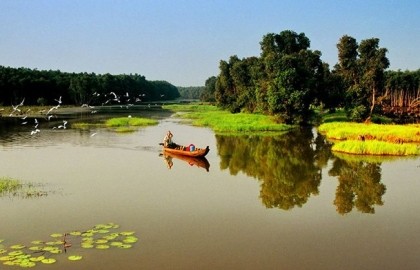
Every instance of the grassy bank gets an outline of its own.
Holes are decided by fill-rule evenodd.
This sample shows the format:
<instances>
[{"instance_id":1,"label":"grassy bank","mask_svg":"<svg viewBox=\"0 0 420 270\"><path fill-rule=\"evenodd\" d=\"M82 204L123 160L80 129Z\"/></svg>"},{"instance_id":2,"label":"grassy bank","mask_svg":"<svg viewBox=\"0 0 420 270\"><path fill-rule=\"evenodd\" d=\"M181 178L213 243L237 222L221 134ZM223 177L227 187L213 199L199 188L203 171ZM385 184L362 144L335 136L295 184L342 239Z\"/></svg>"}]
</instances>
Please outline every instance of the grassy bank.
<instances>
[{"instance_id":1,"label":"grassy bank","mask_svg":"<svg viewBox=\"0 0 420 270\"><path fill-rule=\"evenodd\" d=\"M157 125L159 121L155 120L146 118L136 117L119 117L117 118L112 118L107 120L103 123L91 123L81 122L71 124L72 128L86 129L94 127L99 128L109 128L117 132L131 132L136 130L140 127L148 126L153 125Z\"/></svg>"},{"instance_id":2,"label":"grassy bank","mask_svg":"<svg viewBox=\"0 0 420 270\"><path fill-rule=\"evenodd\" d=\"M365 155L394 155L399 156L416 155L420 155L420 125L391 125L369 124L360 123L338 122L324 123L317 129L329 139L335 142L331 150L338 152Z\"/></svg>"},{"instance_id":3,"label":"grassy bank","mask_svg":"<svg viewBox=\"0 0 420 270\"><path fill-rule=\"evenodd\" d=\"M284 132L294 127L292 126L284 124L276 123L275 118L265 115L241 113L233 114L227 111L219 109L215 106L209 105L167 105L163 108L177 112L179 117L186 119L191 119L193 125L205 127L209 127L217 133L235 133L239 132L243 133L251 132L255 133L256 132Z\"/></svg>"}]
</instances>

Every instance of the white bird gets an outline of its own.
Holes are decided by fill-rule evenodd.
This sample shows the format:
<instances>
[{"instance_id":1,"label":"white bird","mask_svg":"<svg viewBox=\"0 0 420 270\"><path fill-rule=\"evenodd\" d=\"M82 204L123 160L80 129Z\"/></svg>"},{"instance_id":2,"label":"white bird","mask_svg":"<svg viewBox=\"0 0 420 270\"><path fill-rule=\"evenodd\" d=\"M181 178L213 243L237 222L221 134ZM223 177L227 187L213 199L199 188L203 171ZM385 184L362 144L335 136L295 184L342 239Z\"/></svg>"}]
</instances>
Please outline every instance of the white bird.
<instances>
[{"instance_id":1,"label":"white bird","mask_svg":"<svg viewBox=\"0 0 420 270\"><path fill-rule=\"evenodd\" d=\"M34 129L36 130L31 131L31 135L33 135L40 132L40 130L38 129Z\"/></svg>"},{"instance_id":2,"label":"white bird","mask_svg":"<svg viewBox=\"0 0 420 270\"><path fill-rule=\"evenodd\" d=\"M59 130L61 128L66 129L66 127L67 121L63 120L63 125L58 126Z\"/></svg>"},{"instance_id":3,"label":"white bird","mask_svg":"<svg viewBox=\"0 0 420 270\"><path fill-rule=\"evenodd\" d=\"M91 137L95 136L97 133L93 133L89 136Z\"/></svg>"},{"instance_id":4,"label":"white bird","mask_svg":"<svg viewBox=\"0 0 420 270\"><path fill-rule=\"evenodd\" d=\"M63 103L62 102L61 98L62 99L61 95L58 100L56 99L55 99L58 103L59 104Z\"/></svg>"}]
</instances>

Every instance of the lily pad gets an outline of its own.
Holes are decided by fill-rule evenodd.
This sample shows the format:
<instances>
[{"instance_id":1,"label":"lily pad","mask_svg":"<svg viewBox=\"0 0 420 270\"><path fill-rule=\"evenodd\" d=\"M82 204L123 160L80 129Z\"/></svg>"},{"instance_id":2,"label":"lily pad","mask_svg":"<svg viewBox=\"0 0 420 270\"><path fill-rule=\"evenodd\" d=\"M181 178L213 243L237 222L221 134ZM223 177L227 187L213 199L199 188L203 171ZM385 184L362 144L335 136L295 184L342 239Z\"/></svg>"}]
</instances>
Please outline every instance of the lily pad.
<instances>
[{"instance_id":1,"label":"lily pad","mask_svg":"<svg viewBox=\"0 0 420 270\"><path fill-rule=\"evenodd\" d=\"M120 235L127 236L134 235L135 232L133 231L123 231L125 232L120 232Z\"/></svg>"},{"instance_id":2,"label":"lily pad","mask_svg":"<svg viewBox=\"0 0 420 270\"><path fill-rule=\"evenodd\" d=\"M37 262L39 262L45 259L45 257L43 256L37 256L39 257L34 257L30 258L30 261Z\"/></svg>"},{"instance_id":3,"label":"lily pad","mask_svg":"<svg viewBox=\"0 0 420 270\"><path fill-rule=\"evenodd\" d=\"M49 235L54 238L58 237L62 237L64 235L60 233L52 233L54 234Z\"/></svg>"},{"instance_id":4,"label":"lily pad","mask_svg":"<svg viewBox=\"0 0 420 270\"><path fill-rule=\"evenodd\" d=\"M96 249L108 249L111 247L109 245L101 244L99 245L98 246L97 244Z\"/></svg>"},{"instance_id":5,"label":"lily pad","mask_svg":"<svg viewBox=\"0 0 420 270\"><path fill-rule=\"evenodd\" d=\"M95 246L91 243L83 243L82 242L81 247L87 249L92 248Z\"/></svg>"},{"instance_id":6,"label":"lily pad","mask_svg":"<svg viewBox=\"0 0 420 270\"><path fill-rule=\"evenodd\" d=\"M42 263L47 264L52 264L56 262L56 259L52 258L48 258L41 260Z\"/></svg>"},{"instance_id":7,"label":"lily pad","mask_svg":"<svg viewBox=\"0 0 420 270\"><path fill-rule=\"evenodd\" d=\"M22 251L11 251L13 252L9 252L8 255L11 256L18 256L24 254Z\"/></svg>"},{"instance_id":8,"label":"lily pad","mask_svg":"<svg viewBox=\"0 0 420 270\"><path fill-rule=\"evenodd\" d=\"M31 261L24 261L20 263L19 266L26 268L35 267L36 265L36 263Z\"/></svg>"},{"instance_id":9,"label":"lily pad","mask_svg":"<svg viewBox=\"0 0 420 270\"><path fill-rule=\"evenodd\" d=\"M0 261L9 261L13 259L13 256L2 256L1 258L0 256Z\"/></svg>"},{"instance_id":10,"label":"lily pad","mask_svg":"<svg viewBox=\"0 0 420 270\"><path fill-rule=\"evenodd\" d=\"M39 251L43 250L44 247L42 246L32 246L28 248L29 250L34 251Z\"/></svg>"},{"instance_id":11,"label":"lily pad","mask_svg":"<svg viewBox=\"0 0 420 270\"><path fill-rule=\"evenodd\" d=\"M25 245L17 244L18 245L13 245L9 247L12 249L21 249L25 248Z\"/></svg>"},{"instance_id":12,"label":"lily pad","mask_svg":"<svg viewBox=\"0 0 420 270\"><path fill-rule=\"evenodd\" d=\"M98 244L103 244L108 243L108 240L104 239L99 239L94 242Z\"/></svg>"},{"instance_id":13,"label":"lily pad","mask_svg":"<svg viewBox=\"0 0 420 270\"><path fill-rule=\"evenodd\" d=\"M3 254L7 252L7 250L5 249L0 249L0 254Z\"/></svg>"},{"instance_id":14,"label":"lily pad","mask_svg":"<svg viewBox=\"0 0 420 270\"><path fill-rule=\"evenodd\" d=\"M69 256L68 259L72 261L77 261L82 259L83 257L79 255L71 255L73 256Z\"/></svg>"}]
</instances>

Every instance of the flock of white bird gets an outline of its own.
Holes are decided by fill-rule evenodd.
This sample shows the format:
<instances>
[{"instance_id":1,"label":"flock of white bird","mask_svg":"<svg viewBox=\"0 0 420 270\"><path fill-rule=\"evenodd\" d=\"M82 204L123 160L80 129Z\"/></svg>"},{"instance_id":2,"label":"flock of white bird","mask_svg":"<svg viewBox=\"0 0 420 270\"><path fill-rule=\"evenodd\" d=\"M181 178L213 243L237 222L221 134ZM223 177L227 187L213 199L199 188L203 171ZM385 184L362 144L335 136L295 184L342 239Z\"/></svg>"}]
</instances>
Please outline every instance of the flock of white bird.
<instances>
[{"instance_id":1,"label":"flock of white bird","mask_svg":"<svg viewBox=\"0 0 420 270\"><path fill-rule=\"evenodd\" d=\"M62 98L61 96L57 99L54 100L57 101L57 105L52 107L47 111L40 111L40 113L45 113L45 119L49 121L57 115L54 115L54 111L57 111L60 107L62 103ZM103 106L108 104L117 103L121 104L121 97L114 92L110 92L107 96L110 97L101 105ZM12 111L9 115L10 117L15 115L19 115L23 114L20 108L24 105L25 97L20 103L16 105L12 105ZM34 135L39 133L42 131L38 128L39 126L39 122L37 118L33 118L33 127L31 128L30 135ZM123 96L127 105L120 105L122 109L125 106L127 109L135 104L129 103L131 99L128 92ZM53 129L66 129L68 121L63 120L61 124L52 128ZM25 115L21 118L22 122L21 125L27 125L31 123L27 118L29 116ZM96 113L95 107L88 104L84 104L80 107L85 107L91 109L91 113ZM140 94L135 99L135 103L143 101L140 99L145 96L145 94ZM100 94L95 92L93 95L95 97L100 97ZM98 133L92 133L90 136L93 137ZM30 111L30 109L26 111L26 113ZM165 95L161 95L162 98Z\"/></svg>"}]
</instances>

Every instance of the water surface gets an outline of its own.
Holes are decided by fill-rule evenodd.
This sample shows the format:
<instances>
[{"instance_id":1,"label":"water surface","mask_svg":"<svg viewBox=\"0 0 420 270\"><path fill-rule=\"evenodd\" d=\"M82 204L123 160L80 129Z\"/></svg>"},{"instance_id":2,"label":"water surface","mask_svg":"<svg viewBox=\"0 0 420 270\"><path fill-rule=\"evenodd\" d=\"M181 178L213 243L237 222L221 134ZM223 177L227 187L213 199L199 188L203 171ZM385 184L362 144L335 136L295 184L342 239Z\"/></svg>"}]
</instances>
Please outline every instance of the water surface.
<instances>
[{"instance_id":1,"label":"water surface","mask_svg":"<svg viewBox=\"0 0 420 270\"><path fill-rule=\"evenodd\" d=\"M23 182L39 184L38 188L47 192L47 196L34 197L16 196L9 194L0 197L0 239L5 239L4 246L17 243L28 244L31 240L48 239L51 233L88 229L98 223L114 222L120 225L122 230L134 230L139 239L132 249L124 250L99 250L69 249L66 254L57 254L58 263L35 268L66 269L364 269L416 269L420 267L419 250L420 204L419 159L364 159L345 156L336 157L331 153L329 144L313 130L298 130L285 135L267 136L217 136L209 129L189 126L168 115L158 116L159 124L127 134L120 134L104 129L55 129L43 123L38 134L30 136L30 128L17 125L2 125L0 133L0 177L10 176ZM193 143L200 148L209 145L211 150L207 156L208 170L188 161L172 158L170 170L158 144L169 129L174 133L174 141L186 145ZM65 257L77 252L84 256L83 261L69 262Z\"/></svg>"}]
</instances>

